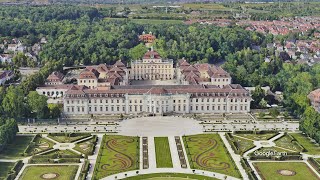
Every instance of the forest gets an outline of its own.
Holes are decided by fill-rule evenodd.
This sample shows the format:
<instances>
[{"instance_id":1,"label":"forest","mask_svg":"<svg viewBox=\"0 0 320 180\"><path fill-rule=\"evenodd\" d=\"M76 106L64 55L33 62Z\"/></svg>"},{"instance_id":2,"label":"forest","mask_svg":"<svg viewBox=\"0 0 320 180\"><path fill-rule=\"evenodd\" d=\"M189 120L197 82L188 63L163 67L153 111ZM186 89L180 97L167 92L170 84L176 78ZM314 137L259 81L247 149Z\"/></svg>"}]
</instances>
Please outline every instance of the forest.
<instances>
[{"instance_id":1,"label":"forest","mask_svg":"<svg viewBox=\"0 0 320 180\"><path fill-rule=\"evenodd\" d=\"M142 56L142 52L147 51L139 41L137 36L145 32L152 32L157 38L154 47L162 57L172 59L176 61L184 57L190 62L224 63L224 67L232 76L234 83L238 83L244 86L270 86L273 91L284 91L283 105L297 117L301 118L301 129L320 143L320 117L310 105L307 94L314 89L320 87L320 64L312 67L288 63L284 63L282 59L274 55L273 51L266 48L266 44L274 41L275 37L262 35L256 32L251 32L235 26L225 27L206 26L200 25L166 24L135 23L129 19L121 20L105 20L106 14L110 9L104 8L56 5L57 6L23 7L16 6L0 7L0 40L18 38L24 43L30 45L44 37L48 38L48 43L44 45L39 57L39 61L41 68L40 72L30 76L19 85L0 89L0 113L7 118L54 118L59 116L59 107L52 106L46 104L46 98L35 92L36 87L43 85L47 76L54 70L62 71L62 67L82 64L89 65L103 63L112 63L120 59L127 63ZM262 50L258 51L250 49L254 45L260 45ZM272 56L269 64L263 61L266 56Z\"/></svg>"}]
</instances>

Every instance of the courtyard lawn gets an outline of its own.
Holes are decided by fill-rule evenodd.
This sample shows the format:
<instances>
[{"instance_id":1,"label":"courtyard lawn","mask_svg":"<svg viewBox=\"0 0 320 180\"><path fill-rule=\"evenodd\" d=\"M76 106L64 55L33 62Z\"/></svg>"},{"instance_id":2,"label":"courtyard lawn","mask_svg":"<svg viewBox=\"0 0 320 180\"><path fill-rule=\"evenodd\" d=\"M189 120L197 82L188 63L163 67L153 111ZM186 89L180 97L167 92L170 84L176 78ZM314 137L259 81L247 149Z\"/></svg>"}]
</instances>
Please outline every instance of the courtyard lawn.
<instances>
[{"instance_id":1,"label":"courtyard lawn","mask_svg":"<svg viewBox=\"0 0 320 180\"><path fill-rule=\"evenodd\" d=\"M0 162L0 179L5 179L5 178L8 174L11 169L14 165L16 163L6 162Z\"/></svg>"},{"instance_id":2,"label":"courtyard lawn","mask_svg":"<svg viewBox=\"0 0 320 180\"><path fill-rule=\"evenodd\" d=\"M302 134L298 133L291 133L293 134L289 134L291 135L307 150L306 154L319 155L320 155L320 147L317 145L311 142L307 137Z\"/></svg>"},{"instance_id":3,"label":"courtyard lawn","mask_svg":"<svg viewBox=\"0 0 320 180\"><path fill-rule=\"evenodd\" d=\"M223 142L218 134L201 134L199 135L184 136L183 139L190 166L193 169L200 169L224 174L239 178L242 177L241 176L234 163L228 151L225 147Z\"/></svg>"},{"instance_id":4,"label":"courtyard lawn","mask_svg":"<svg viewBox=\"0 0 320 180\"><path fill-rule=\"evenodd\" d=\"M242 138L237 137L233 136L233 139L238 143L238 147L240 150L240 154L243 153L244 153L250 149L251 149L256 146L253 143L253 141Z\"/></svg>"},{"instance_id":5,"label":"courtyard lawn","mask_svg":"<svg viewBox=\"0 0 320 180\"><path fill-rule=\"evenodd\" d=\"M313 180L318 180L317 176L313 173L313 172L305 163L301 162L255 162L257 163L253 163L259 174L262 178L262 179L269 180L289 180L287 179L294 180L300 180L304 179Z\"/></svg>"},{"instance_id":6,"label":"courtyard lawn","mask_svg":"<svg viewBox=\"0 0 320 180\"><path fill-rule=\"evenodd\" d=\"M0 159L17 159L22 158L22 155L30 142L32 140L33 136L16 136L15 138L10 144L6 145L5 149L1 152L0 153Z\"/></svg>"},{"instance_id":7,"label":"courtyard lawn","mask_svg":"<svg viewBox=\"0 0 320 180\"><path fill-rule=\"evenodd\" d=\"M299 146L298 146L292 142L291 143L291 138L287 135L284 136L279 139L278 139L275 141L276 145L276 146L284 148L290 150L297 152L300 152Z\"/></svg>"},{"instance_id":8,"label":"courtyard lawn","mask_svg":"<svg viewBox=\"0 0 320 180\"><path fill-rule=\"evenodd\" d=\"M44 155L52 155L56 154L63 155L78 155L78 154L70 150L53 150L55 151L51 151L47 153L43 154Z\"/></svg>"},{"instance_id":9,"label":"courtyard lawn","mask_svg":"<svg viewBox=\"0 0 320 180\"><path fill-rule=\"evenodd\" d=\"M94 150L94 147L96 139L93 136L91 139L78 143L76 143L74 149L81 153L88 155L92 155Z\"/></svg>"},{"instance_id":10,"label":"courtyard lawn","mask_svg":"<svg viewBox=\"0 0 320 180\"><path fill-rule=\"evenodd\" d=\"M91 135L89 134L78 135L70 136L70 134L66 134L62 133L60 134L48 134L48 137L52 139L61 143L69 143L74 142L87 137Z\"/></svg>"},{"instance_id":11,"label":"courtyard lawn","mask_svg":"<svg viewBox=\"0 0 320 180\"><path fill-rule=\"evenodd\" d=\"M41 166L36 165L32 166L28 166L23 172L19 180L31 180L29 179L36 180L50 179L65 180L69 180L74 179L76 174L79 167L75 165L45 165ZM47 177L52 177L50 178Z\"/></svg>"},{"instance_id":12,"label":"courtyard lawn","mask_svg":"<svg viewBox=\"0 0 320 180\"><path fill-rule=\"evenodd\" d=\"M103 139L96 163L95 167L93 180L97 180L110 175L122 172L134 170L139 170L139 154L140 150L139 149L140 145L139 141L139 137L135 137L115 135L104 135Z\"/></svg>"},{"instance_id":13,"label":"courtyard lawn","mask_svg":"<svg viewBox=\"0 0 320 180\"><path fill-rule=\"evenodd\" d=\"M154 140L155 144L156 158L156 162L157 168L169 168L173 167L171 156L171 155L168 138L166 137L155 137Z\"/></svg>"},{"instance_id":14,"label":"courtyard lawn","mask_svg":"<svg viewBox=\"0 0 320 180\"><path fill-rule=\"evenodd\" d=\"M217 180L216 178L204 176L191 174L172 173L156 173L154 174L148 174L135 176L133 177L129 177L125 179L128 180L187 180L185 179L192 180Z\"/></svg>"},{"instance_id":15,"label":"courtyard lawn","mask_svg":"<svg viewBox=\"0 0 320 180\"><path fill-rule=\"evenodd\" d=\"M255 151L260 152L270 152L285 153L291 153L294 151L290 151L283 149L282 149L278 147L263 147ZM250 154L250 155L254 155L254 152L253 152L251 153Z\"/></svg>"},{"instance_id":16,"label":"courtyard lawn","mask_svg":"<svg viewBox=\"0 0 320 180\"><path fill-rule=\"evenodd\" d=\"M233 135L238 136L253 140L254 141L262 141L267 140L271 138L277 134L275 133L268 133L266 134L235 134Z\"/></svg>"},{"instance_id":17,"label":"courtyard lawn","mask_svg":"<svg viewBox=\"0 0 320 180\"><path fill-rule=\"evenodd\" d=\"M30 155L33 155L38 153L41 152L45 151L51 148L52 148L55 143L45 138L43 138L39 136L37 136L34 141L35 143L35 145L29 149L28 149L27 153Z\"/></svg>"}]
</instances>

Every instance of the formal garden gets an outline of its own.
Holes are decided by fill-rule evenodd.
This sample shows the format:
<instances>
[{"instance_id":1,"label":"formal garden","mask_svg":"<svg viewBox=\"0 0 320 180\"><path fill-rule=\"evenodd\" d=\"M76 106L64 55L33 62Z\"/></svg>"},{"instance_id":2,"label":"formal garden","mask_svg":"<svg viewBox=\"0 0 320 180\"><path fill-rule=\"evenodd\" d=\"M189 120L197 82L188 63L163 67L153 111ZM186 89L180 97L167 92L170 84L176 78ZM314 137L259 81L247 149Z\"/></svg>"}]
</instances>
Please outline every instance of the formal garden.
<instances>
[{"instance_id":1,"label":"formal garden","mask_svg":"<svg viewBox=\"0 0 320 180\"><path fill-rule=\"evenodd\" d=\"M199 179L204 180L217 180L216 178L199 175L193 174L172 173L156 173L154 174L148 174L135 176L126 178L128 180L184 180L188 179L195 180Z\"/></svg>"},{"instance_id":2,"label":"formal garden","mask_svg":"<svg viewBox=\"0 0 320 180\"><path fill-rule=\"evenodd\" d=\"M70 143L86 138L91 136L91 134L87 133L50 133L49 132L48 137L60 143Z\"/></svg>"},{"instance_id":3,"label":"formal garden","mask_svg":"<svg viewBox=\"0 0 320 180\"><path fill-rule=\"evenodd\" d=\"M237 168L223 142L218 134L200 134L198 135L183 136L183 140L188 158L189 160L190 168L194 169L198 169L210 171L224 174L239 178L242 178Z\"/></svg>"},{"instance_id":4,"label":"formal garden","mask_svg":"<svg viewBox=\"0 0 320 180\"><path fill-rule=\"evenodd\" d=\"M79 167L80 166L74 165L31 165L26 167L21 176L19 180L31 180L29 179L38 180L55 179L64 180L68 180L75 179L76 173Z\"/></svg>"},{"instance_id":5,"label":"formal garden","mask_svg":"<svg viewBox=\"0 0 320 180\"><path fill-rule=\"evenodd\" d=\"M79 152L86 155L93 155L93 154L97 140L97 136L95 135L92 136L88 139L85 138L83 141L78 141L75 145L74 149Z\"/></svg>"},{"instance_id":6,"label":"formal garden","mask_svg":"<svg viewBox=\"0 0 320 180\"><path fill-rule=\"evenodd\" d=\"M315 144L317 143L311 141L309 138L304 135L300 133L290 133L291 136L300 144L302 145L306 152L304 152L304 153L312 155L320 155L320 149L319 144Z\"/></svg>"},{"instance_id":7,"label":"formal garden","mask_svg":"<svg viewBox=\"0 0 320 180\"><path fill-rule=\"evenodd\" d=\"M139 160L140 148L139 137L124 136L116 135L105 135L102 140L101 145L96 163L94 170L94 175L92 179L95 180L114 174L134 170L139 170Z\"/></svg>"},{"instance_id":8,"label":"formal garden","mask_svg":"<svg viewBox=\"0 0 320 180\"><path fill-rule=\"evenodd\" d=\"M287 179L294 180L300 180L304 179L313 180L317 180L318 178L310 168L305 163L301 162L255 162L253 164L256 169L261 177L266 180L289 180Z\"/></svg>"},{"instance_id":9,"label":"formal garden","mask_svg":"<svg viewBox=\"0 0 320 180\"><path fill-rule=\"evenodd\" d=\"M168 137L155 137L154 140L155 144L156 160L156 164L157 168L172 168L173 166L171 157L171 153L169 145Z\"/></svg>"}]
</instances>

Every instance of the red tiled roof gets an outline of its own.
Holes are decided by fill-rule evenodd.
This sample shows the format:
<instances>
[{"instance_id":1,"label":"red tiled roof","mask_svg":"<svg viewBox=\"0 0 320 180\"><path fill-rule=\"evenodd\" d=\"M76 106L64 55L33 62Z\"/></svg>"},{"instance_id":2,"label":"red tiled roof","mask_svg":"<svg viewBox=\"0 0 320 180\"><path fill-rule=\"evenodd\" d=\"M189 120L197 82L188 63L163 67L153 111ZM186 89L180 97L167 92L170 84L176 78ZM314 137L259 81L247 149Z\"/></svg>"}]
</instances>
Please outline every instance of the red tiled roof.
<instances>
[{"instance_id":1,"label":"red tiled roof","mask_svg":"<svg viewBox=\"0 0 320 180\"><path fill-rule=\"evenodd\" d=\"M149 51L144 54L143 59L161 59L161 57L158 52L154 51Z\"/></svg>"}]
</instances>

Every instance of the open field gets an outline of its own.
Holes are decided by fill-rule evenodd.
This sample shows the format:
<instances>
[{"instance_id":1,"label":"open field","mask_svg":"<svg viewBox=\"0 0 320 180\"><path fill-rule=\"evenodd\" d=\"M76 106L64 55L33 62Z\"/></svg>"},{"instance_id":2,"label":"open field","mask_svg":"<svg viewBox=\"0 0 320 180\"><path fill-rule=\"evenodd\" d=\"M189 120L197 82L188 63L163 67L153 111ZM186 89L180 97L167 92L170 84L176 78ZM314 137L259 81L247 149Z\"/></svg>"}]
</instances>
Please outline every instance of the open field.
<instances>
[{"instance_id":1,"label":"open field","mask_svg":"<svg viewBox=\"0 0 320 180\"><path fill-rule=\"evenodd\" d=\"M199 135L184 136L183 139L185 147L189 161L190 167L193 169L201 169L209 171L216 172L236 177L240 178L240 175L233 161L218 134L201 134Z\"/></svg>"},{"instance_id":2,"label":"open field","mask_svg":"<svg viewBox=\"0 0 320 180\"><path fill-rule=\"evenodd\" d=\"M150 174L142 175L126 178L128 180L187 180L185 179L192 180L200 180L198 179L205 180L218 180L215 178L205 176L190 174L172 173L156 173L154 174Z\"/></svg>"},{"instance_id":3,"label":"open field","mask_svg":"<svg viewBox=\"0 0 320 180\"><path fill-rule=\"evenodd\" d=\"M313 172L305 163L293 162L257 162L253 164L257 170L262 179L269 180L289 180L287 179L294 180L300 180L305 179L312 180L316 180L318 179L316 175Z\"/></svg>"},{"instance_id":4,"label":"open field","mask_svg":"<svg viewBox=\"0 0 320 180\"><path fill-rule=\"evenodd\" d=\"M254 141L256 141L267 140L276 135L276 133L268 133L266 134L234 134L234 135L250 139Z\"/></svg>"},{"instance_id":5,"label":"open field","mask_svg":"<svg viewBox=\"0 0 320 180\"><path fill-rule=\"evenodd\" d=\"M106 135L103 139L97 160L93 179L100 179L107 176L118 173L132 170L139 169L139 137L135 137L115 135Z\"/></svg>"},{"instance_id":6,"label":"open field","mask_svg":"<svg viewBox=\"0 0 320 180\"><path fill-rule=\"evenodd\" d=\"M0 179L5 179L5 178L11 169L14 165L16 163L6 162L0 162Z\"/></svg>"},{"instance_id":7,"label":"open field","mask_svg":"<svg viewBox=\"0 0 320 180\"><path fill-rule=\"evenodd\" d=\"M309 139L305 136L301 134L297 133L291 133L293 134L289 134L291 135L308 151L304 153L316 155L320 155L320 147L317 145L311 142L310 139Z\"/></svg>"},{"instance_id":8,"label":"open field","mask_svg":"<svg viewBox=\"0 0 320 180\"><path fill-rule=\"evenodd\" d=\"M75 176L78 168L78 166L74 165L59 165L49 166L51 165L45 166L40 166L34 165L36 166L30 166L26 167L19 180L31 180L29 179L35 180L52 179L65 180L69 180L74 179Z\"/></svg>"},{"instance_id":9,"label":"open field","mask_svg":"<svg viewBox=\"0 0 320 180\"><path fill-rule=\"evenodd\" d=\"M21 155L27 147L31 140L32 140L33 136L16 136L12 143L8 144L5 148L0 154L0 159L15 159L23 157Z\"/></svg>"},{"instance_id":10,"label":"open field","mask_svg":"<svg viewBox=\"0 0 320 180\"><path fill-rule=\"evenodd\" d=\"M153 19L135 19L127 18L129 19L123 18L105 18L106 21L118 20L121 21L126 21L126 20L134 23L141 24L183 24L183 21L181 20L169 20Z\"/></svg>"},{"instance_id":11,"label":"open field","mask_svg":"<svg viewBox=\"0 0 320 180\"><path fill-rule=\"evenodd\" d=\"M156 159L157 168L168 168L173 167L171 156L171 154L168 139L167 137L155 137L154 140L155 143Z\"/></svg>"}]
</instances>

